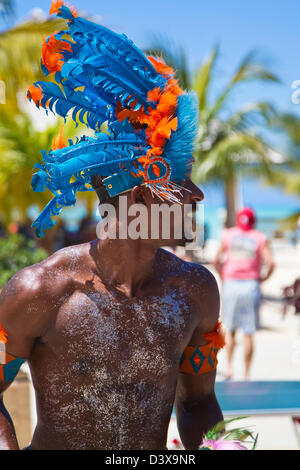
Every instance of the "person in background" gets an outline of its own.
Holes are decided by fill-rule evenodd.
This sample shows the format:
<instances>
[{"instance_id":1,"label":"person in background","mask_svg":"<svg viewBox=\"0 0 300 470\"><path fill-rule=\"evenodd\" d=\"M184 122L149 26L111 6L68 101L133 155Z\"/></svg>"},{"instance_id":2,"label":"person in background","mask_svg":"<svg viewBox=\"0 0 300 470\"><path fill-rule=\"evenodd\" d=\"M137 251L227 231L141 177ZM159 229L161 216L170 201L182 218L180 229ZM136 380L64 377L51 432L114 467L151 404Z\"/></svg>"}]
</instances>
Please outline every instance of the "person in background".
<instances>
[{"instance_id":1,"label":"person in background","mask_svg":"<svg viewBox=\"0 0 300 470\"><path fill-rule=\"evenodd\" d=\"M225 375L226 379L230 379L232 375L232 359L235 345L234 340L237 328L243 329L244 337L245 381L249 376L249 372L254 350L253 337L254 332L259 328L259 309L262 296L259 284L269 278L274 269L274 261L268 240L263 233L255 229L256 216L252 208L244 208L237 213L236 226L225 230L222 236L221 243L213 263L222 280L222 309L223 323L226 333L227 369ZM264 266L265 273L261 274Z\"/></svg>"}]
</instances>

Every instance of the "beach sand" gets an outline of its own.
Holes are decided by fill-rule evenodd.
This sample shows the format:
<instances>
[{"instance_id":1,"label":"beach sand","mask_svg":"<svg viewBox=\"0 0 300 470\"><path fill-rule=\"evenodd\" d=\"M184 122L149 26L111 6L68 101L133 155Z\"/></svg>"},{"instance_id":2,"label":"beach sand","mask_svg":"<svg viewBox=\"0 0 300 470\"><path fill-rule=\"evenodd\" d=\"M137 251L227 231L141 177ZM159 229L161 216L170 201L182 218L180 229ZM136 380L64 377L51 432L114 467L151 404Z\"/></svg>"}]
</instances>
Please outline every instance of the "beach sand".
<instances>
[{"instance_id":1,"label":"beach sand","mask_svg":"<svg viewBox=\"0 0 300 470\"><path fill-rule=\"evenodd\" d=\"M280 240L273 240L271 245L276 265L276 269L270 278L261 285L264 300L261 307L260 316L261 329L255 334L255 350L250 375L250 381L300 380L300 315L296 316L291 306L284 319L282 313L283 304L281 299L282 288L293 283L300 274L300 243L297 247ZM259 433L257 450L295 450L300 448L291 418L284 416L254 416L243 420L240 425L249 426L255 433ZM233 368L234 372L232 380L243 380L243 334L239 331L236 336L236 347L233 360ZM221 350L219 354L219 361L217 373L217 380L224 380L224 374L226 363L225 351ZM179 439L175 419L171 420L168 439L168 448L174 448L172 442L174 438ZM211 244L206 249L205 257L210 261L215 251L215 245ZM207 267L215 274L220 287L220 281L212 266L208 263Z\"/></svg>"}]
</instances>

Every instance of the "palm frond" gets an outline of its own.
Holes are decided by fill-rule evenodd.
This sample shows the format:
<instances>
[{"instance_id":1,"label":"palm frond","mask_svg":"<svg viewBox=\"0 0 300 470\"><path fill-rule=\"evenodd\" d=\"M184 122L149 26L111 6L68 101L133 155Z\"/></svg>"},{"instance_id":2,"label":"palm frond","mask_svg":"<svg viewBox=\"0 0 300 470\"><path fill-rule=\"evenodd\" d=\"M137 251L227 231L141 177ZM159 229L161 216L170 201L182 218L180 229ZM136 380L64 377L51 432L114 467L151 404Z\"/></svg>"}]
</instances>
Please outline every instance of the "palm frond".
<instances>
[{"instance_id":1,"label":"palm frond","mask_svg":"<svg viewBox=\"0 0 300 470\"><path fill-rule=\"evenodd\" d=\"M249 172L251 167L258 167L261 174L268 175L271 170L271 166L268 160L268 148L264 142L258 136L254 136L238 132L232 132L231 134L217 142L209 152L203 154L200 149L194 154L195 160L195 165L193 171L193 178L198 182L203 182L215 177L227 180L236 172L236 169L246 167Z\"/></svg>"},{"instance_id":2,"label":"palm frond","mask_svg":"<svg viewBox=\"0 0 300 470\"><path fill-rule=\"evenodd\" d=\"M243 59L237 70L227 84L224 89L216 100L214 104L210 110L210 116L212 117L216 115L220 110L224 104L230 94L235 87L239 84L243 82L250 81L263 81L275 83L279 83L280 81L278 77L264 66L264 64L259 61L254 52L249 52Z\"/></svg>"},{"instance_id":3,"label":"palm frond","mask_svg":"<svg viewBox=\"0 0 300 470\"><path fill-rule=\"evenodd\" d=\"M202 111L207 107L207 97L209 86L211 85L211 81L213 69L218 55L219 49L218 47L215 47L210 54L207 60L204 61L197 71L193 80L192 84L192 88L197 94L199 101L199 110Z\"/></svg>"},{"instance_id":4,"label":"palm frond","mask_svg":"<svg viewBox=\"0 0 300 470\"><path fill-rule=\"evenodd\" d=\"M176 77L178 80L180 86L184 89L188 90L192 89L191 76L188 65L187 57L185 51L179 46L170 39L162 35L156 35L152 38L151 43L152 43L149 47L144 49L143 52L147 55L162 57L167 64L173 68L176 72Z\"/></svg>"},{"instance_id":5,"label":"palm frond","mask_svg":"<svg viewBox=\"0 0 300 470\"><path fill-rule=\"evenodd\" d=\"M244 131L254 126L263 122L268 125L272 123L275 118L276 114L275 109L273 105L267 102L257 102L255 103L249 103L245 105L240 109L234 113L229 117L227 121L227 125L231 128Z\"/></svg>"},{"instance_id":6,"label":"palm frond","mask_svg":"<svg viewBox=\"0 0 300 470\"><path fill-rule=\"evenodd\" d=\"M38 22L30 21L7 30L0 34L0 79L5 83L6 99L6 103L10 102L14 104L16 111L18 108L16 93L20 90L26 90L31 83L44 77L40 65L41 48L44 36L53 32L62 26L62 20L46 20L48 21Z\"/></svg>"}]
</instances>

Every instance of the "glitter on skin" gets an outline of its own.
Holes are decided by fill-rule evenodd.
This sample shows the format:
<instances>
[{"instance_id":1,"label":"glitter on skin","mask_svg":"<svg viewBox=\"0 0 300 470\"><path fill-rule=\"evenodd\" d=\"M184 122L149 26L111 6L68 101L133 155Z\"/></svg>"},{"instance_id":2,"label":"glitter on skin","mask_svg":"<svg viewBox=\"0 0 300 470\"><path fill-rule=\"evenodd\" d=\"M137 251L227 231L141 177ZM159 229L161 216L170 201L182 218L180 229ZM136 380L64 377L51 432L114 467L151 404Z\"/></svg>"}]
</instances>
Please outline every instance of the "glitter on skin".
<instances>
[{"instance_id":1,"label":"glitter on skin","mask_svg":"<svg viewBox=\"0 0 300 470\"><path fill-rule=\"evenodd\" d=\"M180 357L195 327L195 318L191 303L191 293L196 281L199 295L205 300L205 285L209 272L203 267L189 264L162 250L159 256L159 282L154 295L147 295L130 299L111 291L96 277L87 261L87 245L80 245L60 250L46 260L18 275L27 283L32 277L34 287L43 278L43 297L48 300L41 308L32 303L26 314L29 319L42 312L50 318L48 329L35 345L29 363L36 392L38 417L39 424L33 438L33 447L49 448L49 441L54 448L85 449L144 449L165 448L167 431L174 399ZM49 314L49 303L53 307ZM182 272L185 279L182 283Z\"/></svg>"}]
</instances>

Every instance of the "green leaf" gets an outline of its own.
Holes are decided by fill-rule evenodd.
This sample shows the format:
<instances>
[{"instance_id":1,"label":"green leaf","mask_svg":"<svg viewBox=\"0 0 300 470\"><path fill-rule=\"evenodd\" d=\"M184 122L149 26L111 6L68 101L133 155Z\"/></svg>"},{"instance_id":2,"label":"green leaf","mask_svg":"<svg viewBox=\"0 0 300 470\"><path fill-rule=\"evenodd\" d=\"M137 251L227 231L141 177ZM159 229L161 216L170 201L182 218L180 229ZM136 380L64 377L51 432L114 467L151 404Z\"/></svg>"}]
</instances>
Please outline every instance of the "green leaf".
<instances>
[{"instance_id":1,"label":"green leaf","mask_svg":"<svg viewBox=\"0 0 300 470\"><path fill-rule=\"evenodd\" d=\"M202 111L206 109L207 103L207 97L209 86L211 83L212 72L215 64L218 53L218 47L215 47L208 58L200 67L196 73L194 79L192 83L192 89L197 93L199 101L199 110Z\"/></svg>"}]
</instances>

